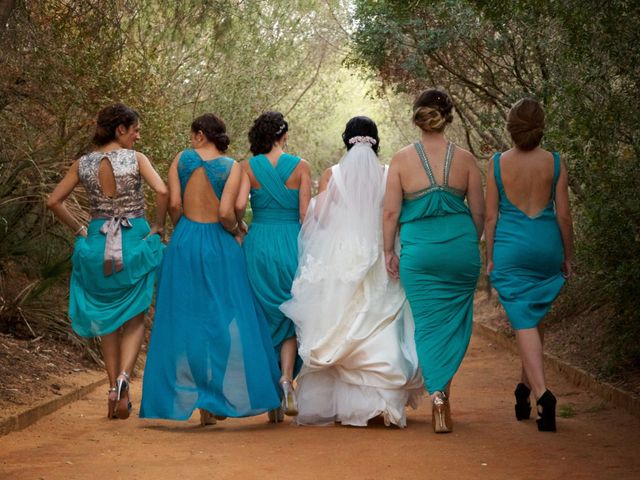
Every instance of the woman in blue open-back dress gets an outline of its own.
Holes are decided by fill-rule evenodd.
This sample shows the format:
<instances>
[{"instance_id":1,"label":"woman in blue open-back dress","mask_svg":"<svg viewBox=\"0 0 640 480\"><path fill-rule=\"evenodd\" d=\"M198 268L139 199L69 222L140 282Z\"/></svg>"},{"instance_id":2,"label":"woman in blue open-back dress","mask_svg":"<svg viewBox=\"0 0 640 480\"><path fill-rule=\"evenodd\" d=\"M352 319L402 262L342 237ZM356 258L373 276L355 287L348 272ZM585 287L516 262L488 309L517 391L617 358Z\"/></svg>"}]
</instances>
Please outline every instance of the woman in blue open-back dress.
<instances>
[{"instance_id":1,"label":"woman in blue open-back dress","mask_svg":"<svg viewBox=\"0 0 640 480\"><path fill-rule=\"evenodd\" d=\"M311 197L311 180L309 163L283 151L288 138L288 125L280 112L265 112L256 119L249 135L253 157L243 164L250 190L253 219L243 245L246 256L250 281L256 296L266 315L274 349L279 357L281 370L280 383L283 399L283 409L269 414L271 422L281 421L282 414L297 415L297 407L292 381L303 363L297 355L297 345L294 323L279 310L280 305L291 298L291 288L298 264L298 234Z\"/></svg>"},{"instance_id":2,"label":"woman in blue open-back dress","mask_svg":"<svg viewBox=\"0 0 640 480\"><path fill-rule=\"evenodd\" d=\"M462 361L470 340L472 326L473 298L480 269L478 241L483 229L484 201L480 171L473 156L447 140L443 131L452 118L453 104L448 94L440 90L430 89L419 95L414 104L414 123L422 129L421 141L400 150L392 160L388 176L384 210L384 246L388 271L393 276L399 275L414 316L416 349L426 385L432 401L432 427L437 434L452 431L449 401L450 384ZM395 254L393 242L400 223L400 258Z\"/></svg>"},{"instance_id":3,"label":"woman in blue open-back dress","mask_svg":"<svg viewBox=\"0 0 640 480\"><path fill-rule=\"evenodd\" d=\"M239 245L243 232L239 225L234 208L242 177L241 166L223 154L229 143L223 122L212 113L196 118L192 125L192 148L176 156L169 173L170 197L170 213L176 227L166 252L160 272L154 325L152 331L144 377L141 417L188 420L196 407L201 410L202 425L215 423L215 417L238 417L254 415L277 408L280 402L277 388L279 373L266 321L250 288L244 256Z\"/></svg>"},{"instance_id":4,"label":"woman in blue open-back dress","mask_svg":"<svg viewBox=\"0 0 640 480\"><path fill-rule=\"evenodd\" d=\"M522 378L515 390L516 403L515 412L517 420L529 419L530 415L530 395L533 390L541 417L537 420L539 431L556 431L555 413L556 399L546 387L542 356L542 329L540 324L571 272L572 226L569 204L567 171L557 152L551 153L539 147L544 127L544 112L537 100L526 98L516 103L508 113L507 127L515 147L494 156L487 175L487 205L486 238L488 273L515 332L522 360Z\"/></svg>"}]
</instances>

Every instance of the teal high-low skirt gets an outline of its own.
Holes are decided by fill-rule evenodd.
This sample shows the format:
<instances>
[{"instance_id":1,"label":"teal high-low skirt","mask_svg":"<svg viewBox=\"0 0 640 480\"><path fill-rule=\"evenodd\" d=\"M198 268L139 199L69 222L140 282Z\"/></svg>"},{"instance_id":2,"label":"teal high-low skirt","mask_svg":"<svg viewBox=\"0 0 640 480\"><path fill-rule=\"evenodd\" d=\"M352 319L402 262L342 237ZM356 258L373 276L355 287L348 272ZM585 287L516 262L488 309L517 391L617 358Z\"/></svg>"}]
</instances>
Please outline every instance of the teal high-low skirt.
<instances>
[{"instance_id":1,"label":"teal high-low skirt","mask_svg":"<svg viewBox=\"0 0 640 480\"><path fill-rule=\"evenodd\" d=\"M151 228L145 218L129 218L131 228L122 228L123 269L110 275L104 274L104 255L106 236L99 230L108 219L94 219L89 223L87 238L78 235L72 257L72 271L70 283L69 315L72 321L72 327L77 334L84 337L104 336L115 331L127 321L139 314L147 311L152 301L157 268L161 262L164 246L159 235L148 236Z\"/></svg>"}]
</instances>

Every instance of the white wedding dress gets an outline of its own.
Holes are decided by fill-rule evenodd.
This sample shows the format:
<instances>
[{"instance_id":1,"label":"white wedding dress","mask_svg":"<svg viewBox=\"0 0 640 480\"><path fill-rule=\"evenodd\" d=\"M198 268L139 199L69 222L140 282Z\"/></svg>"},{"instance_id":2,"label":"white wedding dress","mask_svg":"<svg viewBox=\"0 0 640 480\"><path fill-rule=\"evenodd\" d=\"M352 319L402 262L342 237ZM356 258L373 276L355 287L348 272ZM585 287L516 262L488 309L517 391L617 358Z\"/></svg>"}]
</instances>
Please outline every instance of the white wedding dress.
<instances>
[{"instance_id":1,"label":"white wedding dress","mask_svg":"<svg viewBox=\"0 0 640 480\"><path fill-rule=\"evenodd\" d=\"M332 170L332 176L327 189L312 200L299 237L299 265L292 288L292 298L279 308L295 323L299 344L299 353L305 363L297 379L298 415L295 422L305 425L342 424L366 427L369 419L382 414L386 425L406 426L405 405L416 407L424 392L423 380L419 369L413 334L413 318L399 281L391 279L386 272L382 244L382 204L387 172L379 163L377 156L367 143L357 143Z\"/></svg>"}]
</instances>

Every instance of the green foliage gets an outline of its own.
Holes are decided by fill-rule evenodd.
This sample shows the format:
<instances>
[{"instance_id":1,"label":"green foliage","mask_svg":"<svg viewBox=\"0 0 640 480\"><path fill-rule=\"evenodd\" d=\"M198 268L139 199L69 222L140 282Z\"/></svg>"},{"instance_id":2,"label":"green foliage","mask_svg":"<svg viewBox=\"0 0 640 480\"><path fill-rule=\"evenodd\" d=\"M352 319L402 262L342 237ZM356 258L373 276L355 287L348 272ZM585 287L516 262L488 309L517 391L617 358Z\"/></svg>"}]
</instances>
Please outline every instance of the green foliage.
<instances>
[{"instance_id":1,"label":"green foliage","mask_svg":"<svg viewBox=\"0 0 640 480\"><path fill-rule=\"evenodd\" d=\"M522 96L532 96L544 101L547 117L544 145L560 152L569 165L576 231L577 261L585 302L567 302L575 305L573 316L585 309L611 302L615 308L615 317L610 320L609 334L618 367L640 363L640 330L638 319L640 308L640 206L637 200L640 183L640 7L637 2L618 0L604 3L593 0L546 1L522 0L503 2L492 0L459 0L406 2L387 0L372 2L356 0L353 64L366 66L378 71L386 85L412 93L429 86L441 86L452 94L471 150L480 155L505 149L509 143L504 132L504 118L509 105ZM579 294L570 288L569 295Z\"/></svg>"},{"instance_id":2,"label":"green foliage","mask_svg":"<svg viewBox=\"0 0 640 480\"><path fill-rule=\"evenodd\" d=\"M246 134L256 116L264 110L281 110L291 122L290 150L310 161L316 174L339 160L344 150L340 135L347 119L356 114L369 114L378 122L383 138L383 155L388 159L396 145L398 122L386 106L397 101L397 97L378 98L372 85L341 68L348 46L348 2L337 0L188 0L184 1L130 0L103 2L98 0L18 1L11 11L0 11L0 127L3 139L0 143L0 330L33 337L48 332L64 336L70 331L66 315L67 285L73 237L44 207L44 200L77 157L89 148L96 112L116 100L132 106L141 114L142 139L135 147L146 154L163 176L175 155L189 145L189 127L194 116L213 110L225 120L232 142L229 154L240 161L249 155ZM65 203L72 213L85 222L88 218L84 193L79 187ZM86 345L95 350L95 341Z\"/></svg>"}]
</instances>

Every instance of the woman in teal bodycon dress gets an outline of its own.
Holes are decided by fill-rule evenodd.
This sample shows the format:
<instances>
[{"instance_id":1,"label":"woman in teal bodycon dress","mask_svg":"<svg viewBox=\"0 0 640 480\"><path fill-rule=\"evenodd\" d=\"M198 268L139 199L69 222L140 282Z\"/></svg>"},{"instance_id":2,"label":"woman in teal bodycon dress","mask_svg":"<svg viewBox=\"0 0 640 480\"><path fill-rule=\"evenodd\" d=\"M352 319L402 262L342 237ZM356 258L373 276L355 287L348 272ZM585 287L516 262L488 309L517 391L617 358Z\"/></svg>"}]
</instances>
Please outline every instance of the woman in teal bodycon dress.
<instances>
[{"instance_id":1,"label":"woman in teal bodycon dress","mask_svg":"<svg viewBox=\"0 0 640 480\"><path fill-rule=\"evenodd\" d=\"M282 414L297 415L297 405L291 381L303 363L297 355L297 345L294 323L279 310L280 305L291 298L291 288L298 264L298 234L311 197L311 176L308 162L284 151L288 136L288 125L280 112L265 112L256 119L249 133L251 149L254 156L243 164L245 175L245 194L241 192L237 210L243 210L246 205L246 191L250 185L253 219L243 245L246 257L249 277L252 288L266 316L275 350L279 358L281 372L280 385L283 391L283 409L269 413L270 422L281 422Z\"/></svg>"},{"instance_id":2,"label":"woman in teal bodycon dress","mask_svg":"<svg viewBox=\"0 0 640 480\"><path fill-rule=\"evenodd\" d=\"M482 233L484 202L481 175L473 155L448 141L444 133L445 126L451 122L453 105L447 93L431 88L419 95L414 104L414 122L422 131L421 140L400 150L394 155L389 170L384 206L384 246L387 268L391 276L400 278L414 315L416 347L426 386L432 401L432 425L436 433L451 432L452 426L449 404L450 383L461 363L469 343L472 326L473 297L480 268L478 240ZM400 258L396 255L394 245L399 223L400 225Z\"/></svg>"},{"instance_id":3,"label":"woman in teal bodycon dress","mask_svg":"<svg viewBox=\"0 0 640 480\"><path fill-rule=\"evenodd\" d=\"M508 115L507 126L515 147L495 156L489 166L487 177L486 236L488 273L515 331L523 365L521 382L516 386L516 419L529 419L531 409L529 399L532 388L539 407L538 429L542 431L555 431L555 398L545 385L542 356L542 331L540 323L571 272L572 223L569 208L567 171L558 154L549 152L539 147L544 127L544 113L539 103L532 99L522 99L513 106Z\"/></svg>"}]
</instances>

